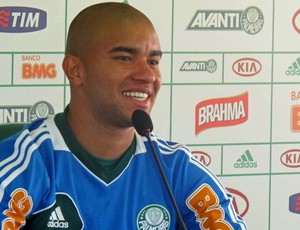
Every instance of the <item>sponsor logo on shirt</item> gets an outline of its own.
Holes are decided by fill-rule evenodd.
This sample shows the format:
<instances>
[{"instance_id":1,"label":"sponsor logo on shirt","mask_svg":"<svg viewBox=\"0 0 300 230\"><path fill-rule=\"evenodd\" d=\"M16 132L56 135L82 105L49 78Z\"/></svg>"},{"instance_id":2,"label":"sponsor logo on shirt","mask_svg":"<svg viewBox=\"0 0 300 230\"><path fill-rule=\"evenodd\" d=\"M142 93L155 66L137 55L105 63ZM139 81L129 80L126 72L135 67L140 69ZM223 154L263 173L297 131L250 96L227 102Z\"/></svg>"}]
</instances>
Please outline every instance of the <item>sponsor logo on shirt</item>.
<instances>
[{"instance_id":1,"label":"sponsor logo on shirt","mask_svg":"<svg viewBox=\"0 0 300 230\"><path fill-rule=\"evenodd\" d=\"M16 189L11 195L11 199L8 204L8 209L3 212L3 214L8 217L2 222L1 227L2 230L20 229L25 223L26 221L26 215L29 214L32 209L33 205L32 199L28 194L26 190L19 188L21 189Z\"/></svg>"},{"instance_id":2,"label":"sponsor logo on shirt","mask_svg":"<svg viewBox=\"0 0 300 230\"><path fill-rule=\"evenodd\" d=\"M233 230L232 226L225 220L225 212L219 204L219 198L213 190L208 184L204 184L198 188L187 200L187 204L190 209L194 212L198 222L201 229L216 229L229 230Z\"/></svg>"},{"instance_id":3,"label":"sponsor logo on shirt","mask_svg":"<svg viewBox=\"0 0 300 230\"><path fill-rule=\"evenodd\" d=\"M57 206L53 212L52 212L48 222L47 225L50 228L61 229L65 228L69 228L69 224L65 219L61 210L60 206Z\"/></svg>"}]
</instances>

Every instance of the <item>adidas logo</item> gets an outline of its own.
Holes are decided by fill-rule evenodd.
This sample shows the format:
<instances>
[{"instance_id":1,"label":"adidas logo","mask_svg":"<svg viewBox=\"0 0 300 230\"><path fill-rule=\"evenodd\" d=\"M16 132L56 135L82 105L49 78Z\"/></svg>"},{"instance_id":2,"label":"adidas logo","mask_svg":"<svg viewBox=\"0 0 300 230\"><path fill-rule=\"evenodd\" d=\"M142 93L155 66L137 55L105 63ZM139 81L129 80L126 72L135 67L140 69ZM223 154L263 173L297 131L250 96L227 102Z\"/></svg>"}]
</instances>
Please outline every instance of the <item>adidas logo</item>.
<instances>
[{"instance_id":1,"label":"adidas logo","mask_svg":"<svg viewBox=\"0 0 300 230\"><path fill-rule=\"evenodd\" d=\"M286 71L286 75L291 75L293 76L298 75L299 77L300 73L300 57L298 57L295 62L293 62L291 66L290 65Z\"/></svg>"},{"instance_id":2,"label":"adidas logo","mask_svg":"<svg viewBox=\"0 0 300 230\"><path fill-rule=\"evenodd\" d=\"M257 161L254 161L254 160L249 150L247 150L237 161L234 165L235 168L256 168L257 166Z\"/></svg>"},{"instance_id":3,"label":"adidas logo","mask_svg":"<svg viewBox=\"0 0 300 230\"><path fill-rule=\"evenodd\" d=\"M69 228L69 223L65 221L65 219L63 215L60 207L58 207L60 206L56 207L54 211L52 212L47 225L50 228L62 229Z\"/></svg>"}]
</instances>

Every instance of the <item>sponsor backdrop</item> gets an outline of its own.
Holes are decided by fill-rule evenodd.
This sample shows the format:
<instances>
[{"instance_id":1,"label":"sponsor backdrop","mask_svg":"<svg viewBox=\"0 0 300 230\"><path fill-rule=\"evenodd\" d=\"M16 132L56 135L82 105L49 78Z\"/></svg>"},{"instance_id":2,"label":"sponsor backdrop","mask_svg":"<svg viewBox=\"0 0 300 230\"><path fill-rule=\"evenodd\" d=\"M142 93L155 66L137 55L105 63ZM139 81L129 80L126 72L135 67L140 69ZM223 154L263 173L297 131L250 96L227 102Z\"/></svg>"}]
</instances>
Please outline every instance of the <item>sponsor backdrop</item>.
<instances>
[{"instance_id":1,"label":"sponsor backdrop","mask_svg":"<svg viewBox=\"0 0 300 230\"><path fill-rule=\"evenodd\" d=\"M270 230L299 229L300 219L300 101L300 2L295 0L267 0L263 1L255 0L242 1L230 0L223 1L211 0L151 0L130 0L124 1L138 8L151 18L159 34L163 51L161 66L164 81L162 89L152 115L155 126L154 132L161 137L187 144L195 156L217 174L226 186L234 195L235 207L248 223L249 229ZM0 8L0 123L26 123L41 117L51 116L63 110L69 100L69 88L61 67L65 44L66 32L71 20L82 8L100 1L61 0L41 1L1 0Z\"/></svg>"}]
</instances>

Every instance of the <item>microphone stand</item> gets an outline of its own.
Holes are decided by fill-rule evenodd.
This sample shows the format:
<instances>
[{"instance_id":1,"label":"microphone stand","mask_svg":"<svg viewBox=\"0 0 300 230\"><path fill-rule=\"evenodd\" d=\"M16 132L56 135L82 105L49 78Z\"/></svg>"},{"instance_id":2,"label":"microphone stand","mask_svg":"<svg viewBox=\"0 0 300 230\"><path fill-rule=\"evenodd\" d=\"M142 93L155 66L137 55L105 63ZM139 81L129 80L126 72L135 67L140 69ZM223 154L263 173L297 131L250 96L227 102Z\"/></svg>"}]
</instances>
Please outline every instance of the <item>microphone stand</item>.
<instances>
[{"instance_id":1,"label":"microphone stand","mask_svg":"<svg viewBox=\"0 0 300 230\"><path fill-rule=\"evenodd\" d=\"M178 207L176 203L175 199L168 182L165 174L162 167L161 162L160 162L156 152L153 144L150 137L150 131L146 131L145 133L144 131L144 135L147 139L150 145L152 152L152 153L157 164L161 175L164 183L167 189L167 191L174 207L177 215L179 219L179 230L187 230L187 229L181 215Z\"/></svg>"}]
</instances>

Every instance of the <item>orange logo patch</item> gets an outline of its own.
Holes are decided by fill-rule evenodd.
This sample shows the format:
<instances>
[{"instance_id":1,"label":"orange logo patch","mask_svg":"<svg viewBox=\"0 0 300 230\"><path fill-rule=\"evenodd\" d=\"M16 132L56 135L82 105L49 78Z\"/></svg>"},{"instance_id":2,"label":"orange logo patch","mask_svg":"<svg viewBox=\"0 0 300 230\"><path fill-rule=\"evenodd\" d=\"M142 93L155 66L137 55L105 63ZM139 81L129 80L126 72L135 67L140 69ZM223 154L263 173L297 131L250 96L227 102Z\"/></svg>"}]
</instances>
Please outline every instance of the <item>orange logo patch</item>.
<instances>
[{"instance_id":1,"label":"orange logo patch","mask_svg":"<svg viewBox=\"0 0 300 230\"><path fill-rule=\"evenodd\" d=\"M204 184L189 197L187 201L187 204L191 210L193 210L196 216L198 222L200 222L203 229L218 230L220 229L225 230L233 230L233 229L228 222L224 220L225 215L223 209L218 204L218 197L214 192L208 184Z\"/></svg>"},{"instance_id":2,"label":"orange logo patch","mask_svg":"<svg viewBox=\"0 0 300 230\"><path fill-rule=\"evenodd\" d=\"M25 224L26 220L25 218L27 214L31 211L33 205L32 200L30 196L28 196L27 191L23 189L17 189L12 193L10 202L9 203L9 208L3 212L8 217L3 221L1 229L6 230L16 230L20 229L21 226Z\"/></svg>"}]
</instances>

